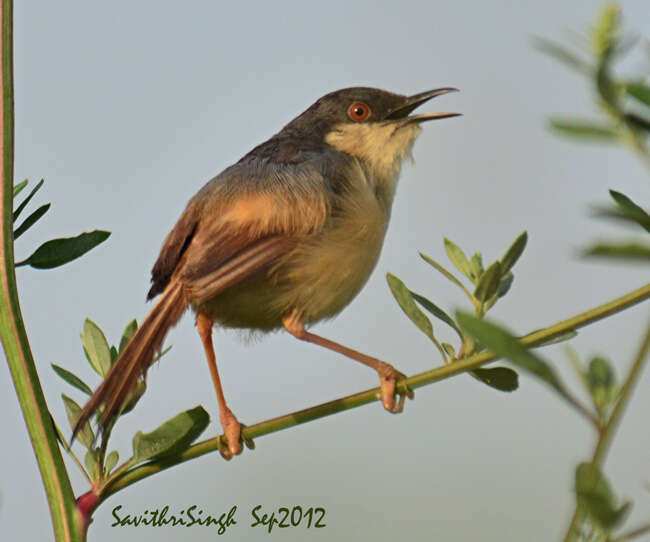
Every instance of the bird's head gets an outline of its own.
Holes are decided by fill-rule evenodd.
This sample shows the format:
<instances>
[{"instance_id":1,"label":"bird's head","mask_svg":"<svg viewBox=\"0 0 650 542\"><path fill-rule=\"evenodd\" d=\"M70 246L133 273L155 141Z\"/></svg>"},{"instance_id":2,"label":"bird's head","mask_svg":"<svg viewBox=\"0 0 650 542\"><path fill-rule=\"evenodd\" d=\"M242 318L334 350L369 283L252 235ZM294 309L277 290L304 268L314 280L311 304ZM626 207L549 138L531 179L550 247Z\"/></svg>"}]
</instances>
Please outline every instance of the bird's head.
<instances>
[{"instance_id":1,"label":"bird's head","mask_svg":"<svg viewBox=\"0 0 650 542\"><path fill-rule=\"evenodd\" d=\"M427 121L453 117L460 114L446 112L411 114L416 108L435 97L457 90L449 87L435 89L410 96L401 95L379 89L364 87L352 87L332 92L322 97L283 129L295 135L302 134L313 142L315 138L323 144L355 157L367 166L379 177L395 177L403 158L410 156L411 147L421 130L420 124Z\"/></svg>"}]
</instances>

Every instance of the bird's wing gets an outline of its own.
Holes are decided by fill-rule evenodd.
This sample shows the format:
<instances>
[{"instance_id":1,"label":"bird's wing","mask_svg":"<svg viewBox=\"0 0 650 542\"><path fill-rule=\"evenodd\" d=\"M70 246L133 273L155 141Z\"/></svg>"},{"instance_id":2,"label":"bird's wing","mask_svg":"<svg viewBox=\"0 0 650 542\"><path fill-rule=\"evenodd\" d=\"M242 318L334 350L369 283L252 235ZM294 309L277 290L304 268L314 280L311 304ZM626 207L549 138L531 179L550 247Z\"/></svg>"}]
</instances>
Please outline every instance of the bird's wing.
<instances>
[{"instance_id":1,"label":"bird's wing","mask_svg":"<svg viewBox=\"0 0 650 542\"><path fill-rule=\"evenodd\" d=\"M167 237L152 272L152 285L148 298L162 291L175 273L191 288L193 302L200 303L272 262L293 248L297 236L320 230L326 221L331 202L333 171L331 160L311 155L299 162L290 164L271 162L255 158L250 158L229 168L206 185L191 201L174 228Z\"/></svg>"}]
</instances>

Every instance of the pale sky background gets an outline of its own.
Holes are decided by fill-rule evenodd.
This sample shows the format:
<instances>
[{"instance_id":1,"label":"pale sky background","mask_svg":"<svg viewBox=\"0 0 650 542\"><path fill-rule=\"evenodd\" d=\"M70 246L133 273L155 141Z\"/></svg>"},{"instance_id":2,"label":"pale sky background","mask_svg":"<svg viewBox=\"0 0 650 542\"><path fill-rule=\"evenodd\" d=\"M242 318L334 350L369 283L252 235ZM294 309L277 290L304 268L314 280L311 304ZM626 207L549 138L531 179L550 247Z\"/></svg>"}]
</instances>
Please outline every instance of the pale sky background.
<instances>
[{"instance_id":1,"label":"pale sky background","mask_svg":"<svg viewBox=\"0 0 650 542\"><path fill-rule=\"evenodd\" d=\"M600 1L398 2L46 2L18 2L15 11L16 179L47 180L35 203L53 202L47 217L17 242L16 257L22 259L44 240L98 228L112 231L111 239L80 260L53 271L17 270L24 317L46 397L58 424L67 428L61 391L83 401L84 397L53 374L50 362L62 364L96 387L98 381L83 357L79 335L86 316L95 320L115 343L129 319L145 317L149 272L164 238L190 197L209 179L269 136L327 91L364 84L409 94L441 86L457 86L462 92L437 99L422 110L461 111L464 117L427 124L414 149L416 164L405 166L382 256L365 290L337 319L314 327L318 333L389 361L409 375L440 364L433 346L404 316L390 294L384 276L389 270L448 310L467 306L461 293L418 258L419 249L444 262L443 235L469 251L482 250L488 262L498 257L521 230L529 230L529 245L516 270L512 292L493 309L492 317L521 333L545 326L628 292L647 281L647 267L598 263L577 258L579 248L595 237L625 235L625 229L589 217L589 205L607 201L610 186L645 204L650 200L648 172L628 151L573 143L551 133L545 125L549 114L596 115L589 83L533 49L533 35L565 41L592 22ZM237 504L237 523L223 538L233 540L510 540L549 541L563 534L573 507L572 483L575 464L590 457L594 436L584 420L536 380L522 374L518 392L503 395L463 375L419 390L402 415L390 416L377 403L256 440L258 448L226 463L215 453L157 475L112 497L96 512L88 540L215 540L214 528L111 528L113 506L134 515L166 505L176 512L195 504L215 516ZM247 346L233 333L216 332L217 354L229 404L243 422L250 424L377 386L377 376L357 363L279 333ZM149 374L147 395L116 429L111 443L127 458L135 431L150 430L177 413L201 403L213 419L203 437L213 437L219 429L216 399L192 317L187 314L167 339L175 348ZM50 540L51 525L43 488L7 367L0 369L0 531L2 540ZM635 502L629 527L650 518L648 423L650 374L645 371L605 468L619 494ZM612 357L620 374L628 367L649 317L647 303L584 330L572 343L584 359L598 353ZM250 529L250 510L260 503L268 513L282 506L325 507L326 529ZM650 11L646 0L623 1L626 24L636 34L650 36ZM542 352L578 388L561 346ZM86 492L85 482L69 461L75 491ZM440 336L452 342L455 335L434 322Z\"/></svg>"}]
</instances>

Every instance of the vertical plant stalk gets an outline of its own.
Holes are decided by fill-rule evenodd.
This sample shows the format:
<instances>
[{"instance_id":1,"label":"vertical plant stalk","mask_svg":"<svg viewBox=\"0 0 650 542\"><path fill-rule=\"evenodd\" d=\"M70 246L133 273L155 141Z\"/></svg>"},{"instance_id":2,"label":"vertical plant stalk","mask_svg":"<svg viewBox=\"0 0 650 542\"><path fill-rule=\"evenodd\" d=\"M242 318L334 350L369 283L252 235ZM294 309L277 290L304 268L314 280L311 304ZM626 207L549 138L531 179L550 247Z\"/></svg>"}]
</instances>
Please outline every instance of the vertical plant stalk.
<instances>
[{"instance_id":1,"label":"vertical plant stalk","mask_svg":"<svg viewBox=\"0 0 650 542\"><path fill-rule=\"evenodd\" d=\"M650 352L650 325L649 325L627 377L620 391L618 400L606 424L600 432L591 462L594 467L601 470L614 437L635 386L640 377L641 372ZM584 514L579 504L577 505L565 537L565 542L571 542L577 538L576 532L579 524Z\"/></svg>"},{"instance_id":2,"label":"vertical plant stalk","mask_svg":"<svg viewBox=\"0 0 650 542\"><path fill-rule=\"evenodd\" d=\"M22 319L16 286L13 249L13 166L14 150L13 63L13 0L3 0L0 11L1 55L0 86L3 90L0 99L0 169L2 176L0 187L0 336L23 414L44 483L57 542L69 542L82 541L85 537L77 511L74 496L40 384Z\"/></svg>"}]
</instances>

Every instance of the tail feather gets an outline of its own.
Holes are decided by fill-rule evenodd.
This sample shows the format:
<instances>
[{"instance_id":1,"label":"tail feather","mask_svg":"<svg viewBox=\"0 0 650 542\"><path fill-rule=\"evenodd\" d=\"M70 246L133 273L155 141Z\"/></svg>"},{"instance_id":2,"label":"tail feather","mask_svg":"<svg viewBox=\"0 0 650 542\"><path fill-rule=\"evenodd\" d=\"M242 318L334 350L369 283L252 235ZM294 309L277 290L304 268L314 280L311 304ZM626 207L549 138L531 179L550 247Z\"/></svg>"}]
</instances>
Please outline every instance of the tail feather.
<instances>
[{"instance_id":1,"label":"tail feather","mask_svg":"<svg viewBox=\"0 0 650 542\"><path fill-rule=\"evenodd\" d=\"M177 280L172 280L165 289L161 298L152 309L109 371L101 385L97 388L82 410L73 431L72 440L83 426L103 404L104 408L99 420L100 431L105 429L108 423L118 414L128 394L136 385L138 380L146 371L152 362L156 352L160 349L167 332L178 321L188 305L183 285Z\"/></svg>"}]
</instances>

